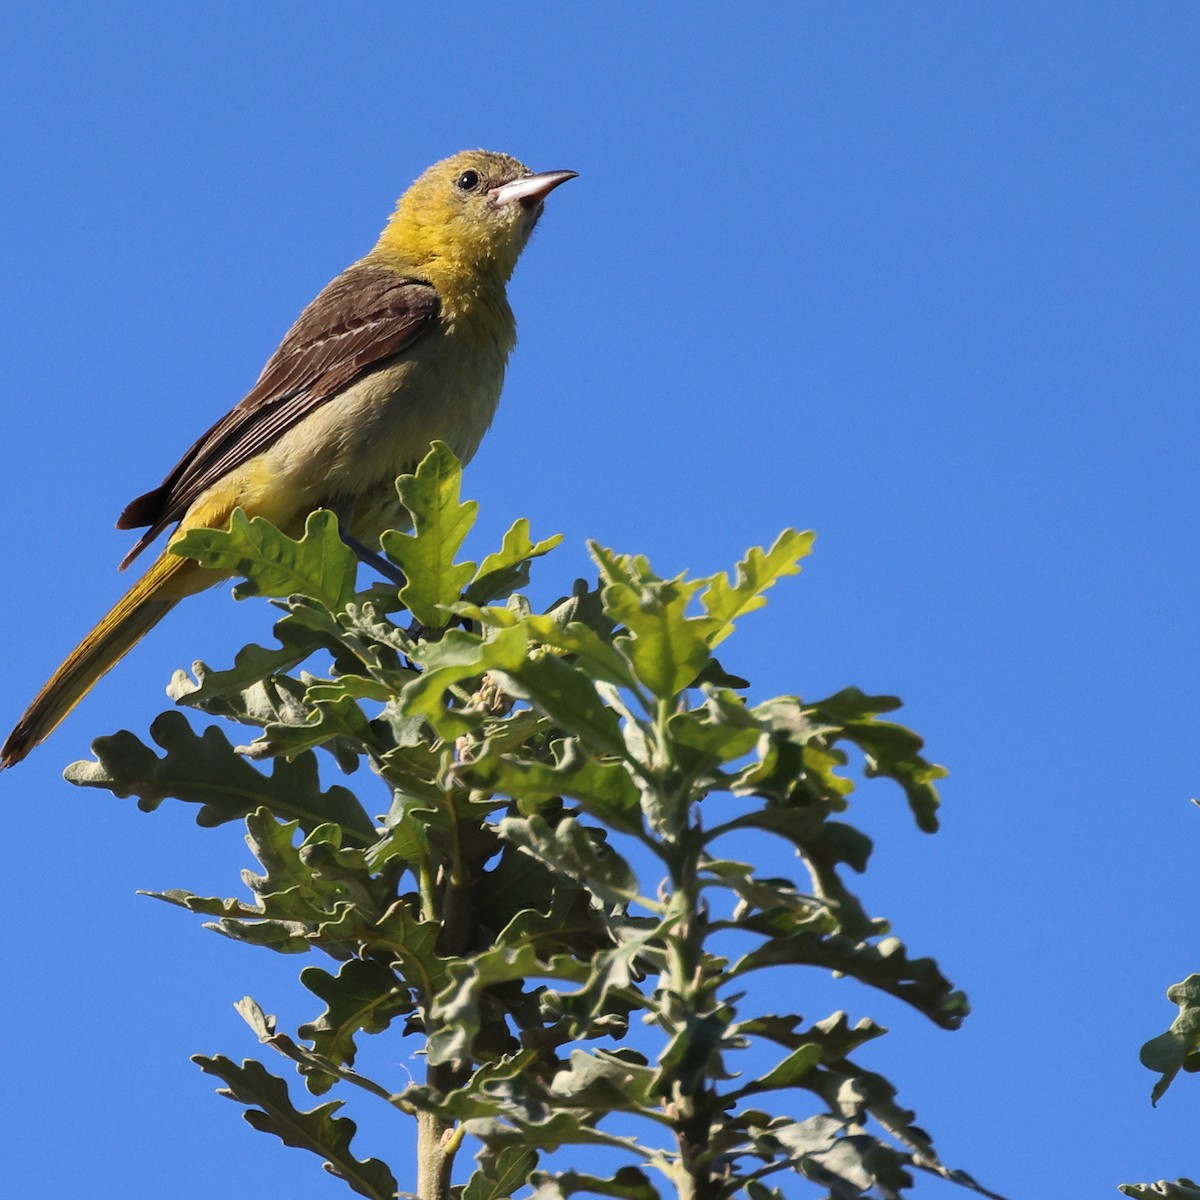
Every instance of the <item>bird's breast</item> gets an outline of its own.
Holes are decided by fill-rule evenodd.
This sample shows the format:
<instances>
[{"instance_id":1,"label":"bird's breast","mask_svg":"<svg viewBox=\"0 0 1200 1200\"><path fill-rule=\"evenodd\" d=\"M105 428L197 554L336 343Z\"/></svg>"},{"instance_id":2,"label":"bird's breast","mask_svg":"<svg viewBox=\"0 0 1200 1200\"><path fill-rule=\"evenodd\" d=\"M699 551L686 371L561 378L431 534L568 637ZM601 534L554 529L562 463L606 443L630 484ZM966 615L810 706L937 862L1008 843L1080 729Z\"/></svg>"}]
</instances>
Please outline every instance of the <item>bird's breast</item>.
<instances>
[{"instance_id":1,"label":"bird's breast","mask_svg":"<svg viewBox=\"0 0 1200 1200\"><path fill-rule=\"evenodd\" d=\"M446 325L417 341L396 359L371 370L299 422L262 455L248 463L243 483L259 496L247 495L241 506L294 529L314 507L333 507L360 539L374 541L382 529L407 522L393 488L395 476L413 469L436 439L444 441L464 464L473 456L497 409L512 337L461 323Z\"/></svg>"}]
</instances>

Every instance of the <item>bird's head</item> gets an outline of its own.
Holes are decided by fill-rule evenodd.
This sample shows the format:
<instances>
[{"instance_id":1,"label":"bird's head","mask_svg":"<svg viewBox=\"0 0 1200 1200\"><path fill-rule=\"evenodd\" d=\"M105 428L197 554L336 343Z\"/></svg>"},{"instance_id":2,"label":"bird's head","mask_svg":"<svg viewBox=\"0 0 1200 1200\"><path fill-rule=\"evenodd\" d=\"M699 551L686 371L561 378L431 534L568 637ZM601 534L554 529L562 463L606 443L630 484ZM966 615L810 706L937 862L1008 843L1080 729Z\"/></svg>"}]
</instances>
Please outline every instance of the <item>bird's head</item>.
<instances>
[{"instance_id":1,"label":"bird's head","mask_svg":"<svg viewBox=\"0 0 1200 1200\"><path fill-rule=\"evenodd\" d=\"M535 174L514 158L503 154L478 150L460 153L432 165L405 191L379 240L377 251L389 257L398 268L423 276L445 293L491 284L505 284L542 211L545 195L577 173L572 171L554 171Z\"/></svg>"}]
</instances>

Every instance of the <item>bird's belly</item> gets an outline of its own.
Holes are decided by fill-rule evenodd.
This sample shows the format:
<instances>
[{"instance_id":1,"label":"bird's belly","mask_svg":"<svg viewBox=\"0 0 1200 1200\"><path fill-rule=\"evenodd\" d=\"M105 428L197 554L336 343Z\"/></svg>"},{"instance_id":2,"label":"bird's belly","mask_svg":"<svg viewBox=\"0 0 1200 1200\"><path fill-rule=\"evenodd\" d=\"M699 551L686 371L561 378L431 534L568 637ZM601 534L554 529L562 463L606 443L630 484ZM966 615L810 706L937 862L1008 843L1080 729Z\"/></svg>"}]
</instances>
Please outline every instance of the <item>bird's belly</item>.
<instances>
[{"instance_id":1,"label":"bird's belly","mask_svg":"<svg viewBox=\"0 0 1200 1200\"><path fill-rule=\"evenodd\" d=\"M395 477L416 467L435 439L444 441L464 464L473 456L495 413L503 380L504 356L477 345L472 353L446 336L416 343L400 360L374 370L319 407L240 470L241 506L251 513L264 516L289 532L297 531L308 512L318 507L331 507L355 537L375 543L383 529L409 524L393 486Z\"/></svg>"}]
</instances>

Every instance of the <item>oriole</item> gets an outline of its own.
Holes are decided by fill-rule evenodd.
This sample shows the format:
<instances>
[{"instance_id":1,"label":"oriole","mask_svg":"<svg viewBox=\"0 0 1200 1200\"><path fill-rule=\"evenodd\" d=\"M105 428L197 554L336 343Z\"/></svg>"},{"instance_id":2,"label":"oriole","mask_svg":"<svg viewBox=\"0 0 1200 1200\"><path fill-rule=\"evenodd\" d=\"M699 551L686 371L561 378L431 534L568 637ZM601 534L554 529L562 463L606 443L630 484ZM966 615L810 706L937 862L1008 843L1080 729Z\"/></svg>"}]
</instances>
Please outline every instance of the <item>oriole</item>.
<instances>
[{"instance_id":1,"label":"oriole","mask_svg":"<svg viewBox=\"0 0 1200 1200\"><path fill-rule=\"evenodd\" d=\"M0 751L0 767L13 766L49 735L100 678L181 599L219 582L225 575L170 552L170 542L191 527L224 527L237 506L296 536L312 509L331 508L351 544L377 545L381 531L404 520L393 479L418 464L434 439L444 440L464 464L474 454L495 413L516 330L505 287L549 193L576 172L533 173L509 155L470 150L434 164L403 194L373 249L327 285L294 323L245 398L194 443L158 487L130 502L116 523L119 528L147 527L121 565L122 570L169 525L176 530L155 562L63 662L24 713Z\"/></svg>"}]
</instances>

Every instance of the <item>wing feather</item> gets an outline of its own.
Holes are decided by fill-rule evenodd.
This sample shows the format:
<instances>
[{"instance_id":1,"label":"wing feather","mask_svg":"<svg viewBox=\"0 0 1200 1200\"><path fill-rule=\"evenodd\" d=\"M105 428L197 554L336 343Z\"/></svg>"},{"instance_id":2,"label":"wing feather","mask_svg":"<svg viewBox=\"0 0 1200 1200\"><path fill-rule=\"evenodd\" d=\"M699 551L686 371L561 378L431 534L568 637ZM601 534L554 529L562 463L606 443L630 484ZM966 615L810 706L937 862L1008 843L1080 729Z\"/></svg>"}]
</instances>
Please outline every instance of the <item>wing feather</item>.
<instances>
[{"instance_id":1,"label":"wing feather","mask_svg":"<svg viewBox=\"0 0 1200 1200\"><path fill-rule=\"evenodd\" d=\"M357 379L403 352L435 323L440 307L436 290L427 282L401 276L382 266L364 262L350 268L324 288L292 326L245 398L191 446L160 486L132 501L119 516L117 528L149 527L121 564L122 569L169 525L181 519L191 505L217 481L269 447L278 437Z\"/></svg>"}]
</instances>

